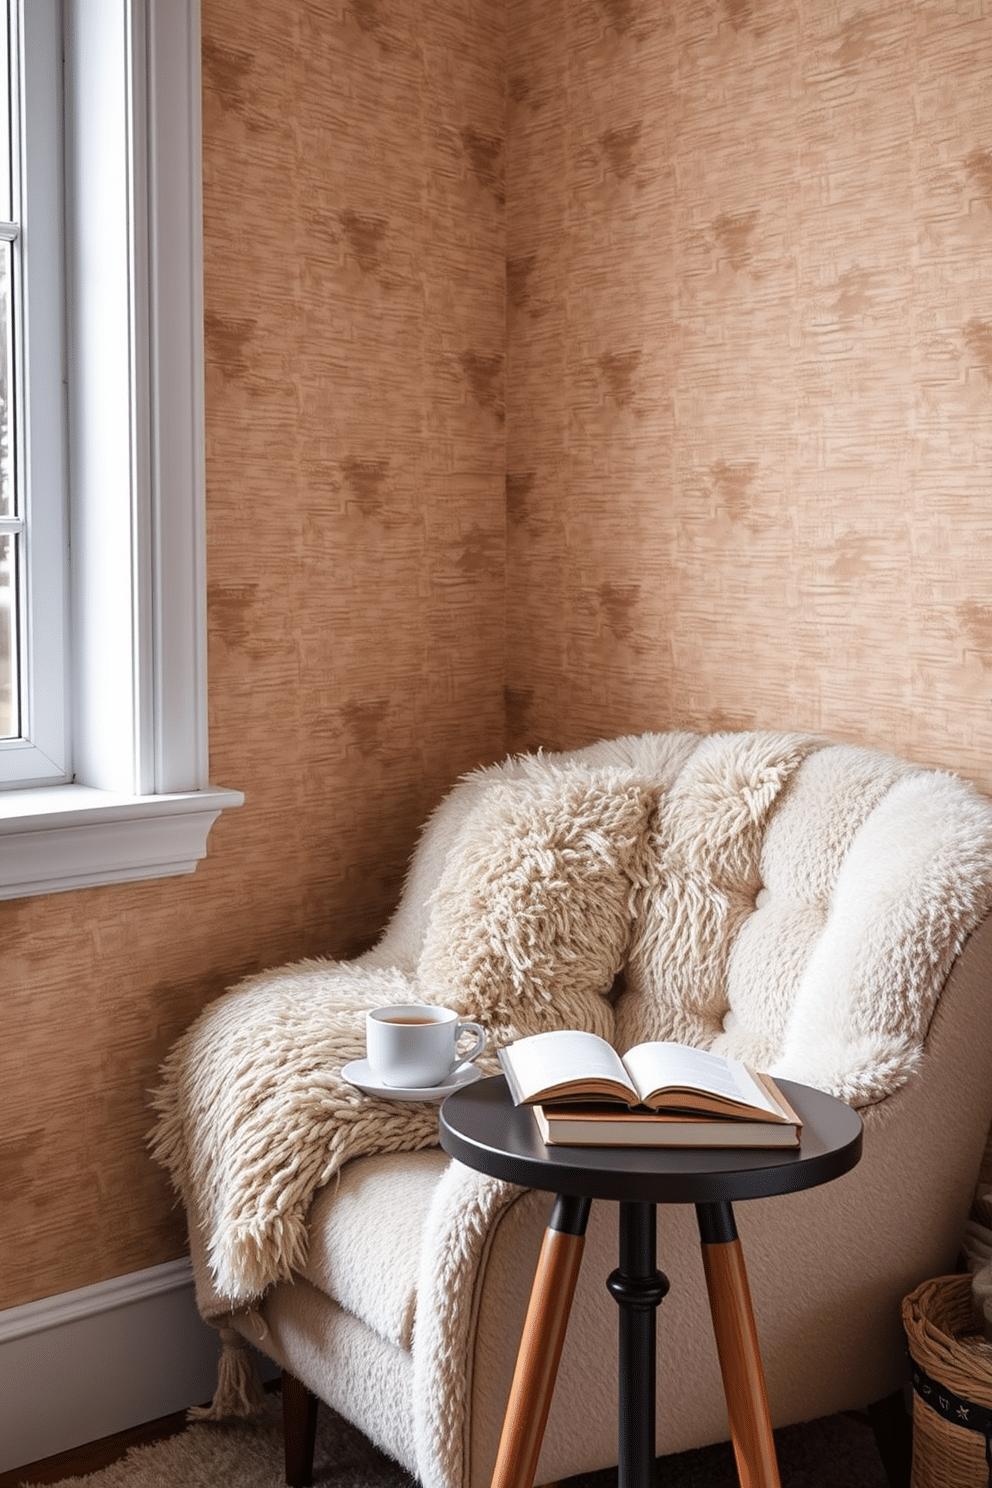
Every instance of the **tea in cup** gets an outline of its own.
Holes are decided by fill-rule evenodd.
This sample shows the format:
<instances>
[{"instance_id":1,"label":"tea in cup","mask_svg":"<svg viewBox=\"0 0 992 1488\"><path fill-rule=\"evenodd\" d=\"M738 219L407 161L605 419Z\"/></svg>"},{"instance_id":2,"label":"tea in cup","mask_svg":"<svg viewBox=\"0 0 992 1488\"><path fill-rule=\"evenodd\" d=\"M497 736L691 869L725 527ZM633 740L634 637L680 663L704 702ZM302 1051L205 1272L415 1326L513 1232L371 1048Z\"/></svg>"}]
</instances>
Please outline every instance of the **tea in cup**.
<instances>
[{"instance_id":1,"label":"tea in cup","mask_svg":"<svg viewBox=\"0 0 992 1488\"><path fill-rule=\"evenodd\" d=\"M366 1014L367 1060L372 1073L381 1084L398 1089L419 1089L438 1085L446 1081L458 1067L476 1059L485 1049L486 1033L478 1023L459 1021L457 1013L451 1009L423 1004L407 1004L373 1009ZM459 1053L458 1042L466 1032L475 1035L475 1045L466 1053Z\"/></svg>"}]
</instances>

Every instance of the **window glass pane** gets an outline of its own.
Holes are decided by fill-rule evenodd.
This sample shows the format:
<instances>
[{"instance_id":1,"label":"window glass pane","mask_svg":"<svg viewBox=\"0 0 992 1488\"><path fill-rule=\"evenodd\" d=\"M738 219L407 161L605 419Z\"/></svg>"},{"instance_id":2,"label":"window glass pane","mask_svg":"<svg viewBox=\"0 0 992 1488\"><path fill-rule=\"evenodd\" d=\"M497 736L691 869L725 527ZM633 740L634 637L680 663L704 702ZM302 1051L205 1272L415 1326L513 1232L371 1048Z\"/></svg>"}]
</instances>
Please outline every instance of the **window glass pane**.
<instances>
[{"instance_id":1,"label":"window glass pane","mask_svg":"<svg viewBox=\"0 0 992 1488\"><path fill-rule=\"evenodd\" d=\"M0 242L0 518L11 518L16 514L14 479L14 422L11 398L13 378L11 292L12 244Z\"/></svg>"},{"instance_id":2,"label":"window glass pane","mask_svg":"<svg viewBox=\"0 0 992 1488\"><path fill-rule=\"evenodd\" d=\"M0 535L0 738L13 738L19 735L17 668L17 653L15 631L15 538L10 535Z\"/></svg>"},{"instance_id":3,"label":"window glass pane","mask_svg":"<svg viewBox=\"0 0 992 1488\"><path fill-rule=\"evenodd\" d=\"M11 98L9 60L9 0L0 0L0 87L3 91L0 109L0 218L8 220L12 219L11 190Z\"/></svg>"},{"instance_id":4,"label":"window glass pane","mask_svg":"<svg viewBox=\"0 0 992 1488\"><path fill-rule=\"evenodd\" d=\"M18 612L18 564L23 535L8 520L7 531L0 531L0 738L16 738L20 735ZM13 332L13 245L9 240L0 242L0 520L18 516L14 469L15 447ZM4 90L0 111L0 219L8 223L14 216L12 196L12 121L15 109L10 68L10 0L0 0L0 86Z\"/></svg>"}]
</instances>

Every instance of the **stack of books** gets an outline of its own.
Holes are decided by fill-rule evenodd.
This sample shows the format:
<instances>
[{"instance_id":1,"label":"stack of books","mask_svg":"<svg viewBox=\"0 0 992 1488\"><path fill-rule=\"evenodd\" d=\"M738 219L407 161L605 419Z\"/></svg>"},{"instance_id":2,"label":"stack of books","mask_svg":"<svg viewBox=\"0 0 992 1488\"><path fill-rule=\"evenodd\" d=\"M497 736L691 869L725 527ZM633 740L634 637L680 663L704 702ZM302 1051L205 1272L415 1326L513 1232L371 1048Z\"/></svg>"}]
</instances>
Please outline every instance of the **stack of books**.
<instances>
[{"instance_id":1,"label":"stack of books","mask_svg":"<svg viewBox=\"0 0 992 1488\"><path fill-rule=\"evenodd\" d=\"M531 1036L502 1047L497 1053L515 1104L532 1106L542 1138L548 1145L694 1147L799 1147L802 1123L771 1076L753 1071L739 1061L677 1043L655 1041L637 1045L621 1057L610 1044L595 1034L574 1030L560 1030Z\"/></svg>"}]
</instances>

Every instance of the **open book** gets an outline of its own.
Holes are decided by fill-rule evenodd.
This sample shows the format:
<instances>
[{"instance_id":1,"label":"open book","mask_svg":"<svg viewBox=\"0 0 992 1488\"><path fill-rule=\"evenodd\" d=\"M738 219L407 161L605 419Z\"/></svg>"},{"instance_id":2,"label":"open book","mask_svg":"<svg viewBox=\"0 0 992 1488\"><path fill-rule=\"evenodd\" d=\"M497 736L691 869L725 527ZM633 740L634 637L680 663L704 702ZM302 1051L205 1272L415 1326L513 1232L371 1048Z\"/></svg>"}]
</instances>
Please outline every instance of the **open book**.
<instances>
[{"instance_id":1,"label":"open book","mask_svg":"<svg viewBox=\"0 0 992 1488\"><path fill-rule=\"evenodd\" d=\"M635 1046L622 1057L603 1039L585 1031L561 1030L530 1036L499 1049L499 1057L514 1103L542 1106L541 1131L549 1141L548 1116L564 1122L571 1112L579 1120L567 1128L572 1134L553 1137L557 1141L713 1145L796 1145L802 1123L770 1076L755 1073L741 1062L686 1045L653 1041ZM746 1132L729 1130L740 1123L756 1123Z\"/></svg>"}]
</instances>

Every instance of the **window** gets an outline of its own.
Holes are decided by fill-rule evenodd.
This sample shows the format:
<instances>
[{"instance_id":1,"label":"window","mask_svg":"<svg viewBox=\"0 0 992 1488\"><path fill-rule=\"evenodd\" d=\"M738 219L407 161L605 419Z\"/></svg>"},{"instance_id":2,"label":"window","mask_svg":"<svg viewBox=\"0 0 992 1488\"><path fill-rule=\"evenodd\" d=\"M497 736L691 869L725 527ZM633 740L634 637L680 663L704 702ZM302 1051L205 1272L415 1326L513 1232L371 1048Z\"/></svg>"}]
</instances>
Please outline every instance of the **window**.
<instances>
[{"instance_id":1,"label":"window","mask_svg":"<svg viewBox=\"0 0 992 1488\"><path fill-rule=\"evenodd\" d=\"M0 783L5 787L68 779L66 718L66 517L62 218L60 30L56 0L21 5L11 0L0 5L0 72L10 106L5 110L0 138Z\"/></svg>"},{"instance_id":2,"label":"window","mask_svg":"<svg viewBox=\"0 0 992 1488\"><path fill-rule=\"evenodd\" d=\"M10 49L20 166L10 173L26 187L23 223L11 213L4 242L12 243L8 324L16 408L20 355L28 396L21 414L15 414L11 511L4 509L1 536L8 559L0 577L10 637L8 736L0 740L0 753L23 756L36 749L49 762L33 774L21 764L0 794L0 897L191 871L204 855L208 830L223 807L239 805L243 797L207 784L198 0L9 0L19 50ZM68 393L61 440L46 416L38 426L32 337L36 315L35 245L55 236L55 272L64 274L64 360ZM43 99L65 210L64 252L56 234L40 233L35 194L34 141L41 141L46 126L34 126L35 97ZM60 579L66 524L71 538L64 620L46 603L38 607L36 583ZM64 87L46 95L33 69L61 52ZM67 654L70 680L48 661L38 663L45 625ZM51 492L70 474L66 499L48 503L64 523L53 548L43 491ZM63 459L54 484L41 487L37 458ZM63 296L43 300L58 325ZM18 312L28 330L19 351ZM55 560L31 565L46 550Z\"/></svg>"}]
</instances>

